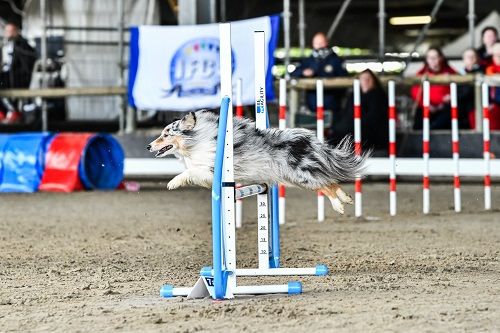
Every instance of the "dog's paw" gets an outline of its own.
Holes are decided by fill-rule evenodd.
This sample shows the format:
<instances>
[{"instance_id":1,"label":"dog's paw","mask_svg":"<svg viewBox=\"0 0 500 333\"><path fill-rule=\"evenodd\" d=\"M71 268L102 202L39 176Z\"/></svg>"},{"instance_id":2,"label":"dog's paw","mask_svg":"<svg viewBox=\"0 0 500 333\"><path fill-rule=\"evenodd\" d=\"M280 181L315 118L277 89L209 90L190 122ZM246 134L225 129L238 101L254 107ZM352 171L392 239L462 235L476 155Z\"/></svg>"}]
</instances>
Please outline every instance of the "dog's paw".
<instances>
[{"instance_id":1,"label":"dog's paw","mask_svg":"<svg viewBox=\"0 0 500 333\"><path fill-rule=\"evenodd\" d=\"M331 203L334 210L338 212L339 214L344 215L345 210L342 201L338 198L330 198Z\"/></svg>"},{"instance_id":2,"label":"dog's paw","mask_svg":"<svg viewBox=\"0 0 500 333\"><path fill-rule=\"evenodd\" d=\"M354 202L354 201L350 195L349 195L340 188L339 187L336 191L336 193L341 202L348 204L353 204Z\"/></svg>"},{"instance_id":3,"label":"dog's paw","mask_svg":"<svg viewBox=\"0 0 500 333\"><path fill-rule=\"evenodd\" d=\"M184 183L181 178L175 177L167 184L167 189L169 190L173 190L178 188L182 186Z\"/></svg>"}]
</instances>

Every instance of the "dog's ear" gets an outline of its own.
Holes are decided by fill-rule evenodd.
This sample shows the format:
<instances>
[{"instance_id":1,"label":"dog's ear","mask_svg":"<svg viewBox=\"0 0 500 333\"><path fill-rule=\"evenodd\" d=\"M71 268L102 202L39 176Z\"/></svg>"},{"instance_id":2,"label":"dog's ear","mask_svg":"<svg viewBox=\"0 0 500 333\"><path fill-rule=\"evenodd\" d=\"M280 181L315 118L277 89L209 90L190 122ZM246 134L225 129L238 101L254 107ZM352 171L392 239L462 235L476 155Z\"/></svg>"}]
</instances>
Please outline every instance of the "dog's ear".
<instances>
[{"instance_id":1,"label":"dog's ear","mask_svg":"<svg viewBox=\"0 0 500 333\"><path fill-rule=\"evenodd\" d=\"M196 123L196 116L194 112L190 112L181 120L180 125L180 129L183 130L191 130L195 127Z\"/></svg>"}]
</instances>

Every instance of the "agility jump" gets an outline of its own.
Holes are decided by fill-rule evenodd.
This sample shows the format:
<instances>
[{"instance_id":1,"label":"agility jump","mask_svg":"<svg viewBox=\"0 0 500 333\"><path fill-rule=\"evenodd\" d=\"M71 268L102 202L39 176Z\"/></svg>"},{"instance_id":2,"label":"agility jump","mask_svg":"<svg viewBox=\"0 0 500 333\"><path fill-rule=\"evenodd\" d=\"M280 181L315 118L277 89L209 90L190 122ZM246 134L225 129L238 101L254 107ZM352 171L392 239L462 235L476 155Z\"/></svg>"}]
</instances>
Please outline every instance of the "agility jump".
<instances>
[{"instance_id":1,"label":"agility jump","mask_svg":"<svg viewBox=\"0 0 500 333\"><path fill-rule=\"evenodd\" d=\"M200 277L194 286L175 288L170 285L163 286L160 291L162 297L185 296L192 298L200 298L210 296L215 299L228 299L238 295L280 293L296 294L302 291L301 283L296 281L281 285L259 285L237 286L237 276L327 275L328 269L324 265L308 268L279 268L279 219L276 205L269 205L269 202L277 203L277 191L273 191L272 200L269 200L270 189L263 183L235 188L233 160L233 120L231 100L228 96L232 96L231 69L230 24L220 24L220 45L221 93L223 97L220 110L212 188L212 214L213 266L201 268ZM259 267L254 269L236 269L235 200L257 195L258 207L258 245ZM268 123L265 96L264 63L263 54L265 38L263 32L254 32L256 74L256 127L265 129ZM272 242L267 241L271 233Z\"/></svg>"}]
</instances>

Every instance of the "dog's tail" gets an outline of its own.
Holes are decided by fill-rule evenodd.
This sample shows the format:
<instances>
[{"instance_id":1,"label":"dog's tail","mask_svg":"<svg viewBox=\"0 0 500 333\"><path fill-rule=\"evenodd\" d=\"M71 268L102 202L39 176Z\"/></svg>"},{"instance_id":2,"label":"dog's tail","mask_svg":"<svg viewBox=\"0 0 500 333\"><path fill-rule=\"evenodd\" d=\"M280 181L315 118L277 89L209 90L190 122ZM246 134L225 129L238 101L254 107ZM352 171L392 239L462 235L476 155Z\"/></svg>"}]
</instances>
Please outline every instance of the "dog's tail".
<instances>
[{"instance_id":1,"label":"dog's tail","mask_svg":"<svg viewBox=\"0 0 500 333\"><path fill-rule=\"evenodd\" d=\"M347 182L352 181L357 177L364 178L367 166L366 163L367 159L371 154L372 150L370 149L365 152L360 156L356 155L353 148L353 141L350 135L346 135L337 146L331 148L328 156L328 160L334 179L340 182Z\"/></svg>"}]
</instances>

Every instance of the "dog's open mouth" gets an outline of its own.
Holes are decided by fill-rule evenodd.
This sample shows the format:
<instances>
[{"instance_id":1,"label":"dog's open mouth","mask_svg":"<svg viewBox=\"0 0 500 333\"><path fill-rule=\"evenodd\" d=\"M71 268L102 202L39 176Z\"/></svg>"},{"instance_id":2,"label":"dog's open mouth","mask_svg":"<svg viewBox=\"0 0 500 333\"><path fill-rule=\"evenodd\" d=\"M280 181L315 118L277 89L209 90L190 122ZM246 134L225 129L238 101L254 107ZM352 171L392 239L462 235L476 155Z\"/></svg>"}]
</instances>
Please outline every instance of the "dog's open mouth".
<instances>
[{"instance_id":1,"label":"dog's open mouth","mask_svg":"<svg viewBox=\"0 0 500 333\"><path fill-rule=\"evenodd\" d=\"M156 153L155 157L157 157L163 154L173 148L173 145L168 145L166 146L161 149Z\"/></svg>"}]
</instances>

